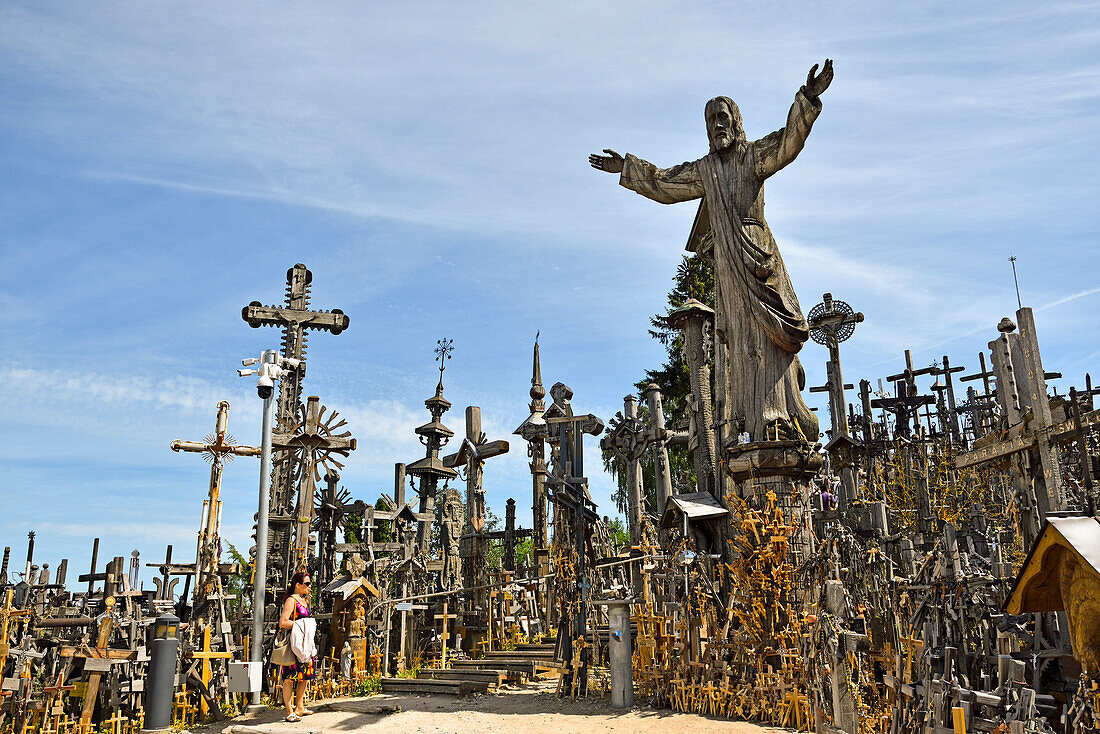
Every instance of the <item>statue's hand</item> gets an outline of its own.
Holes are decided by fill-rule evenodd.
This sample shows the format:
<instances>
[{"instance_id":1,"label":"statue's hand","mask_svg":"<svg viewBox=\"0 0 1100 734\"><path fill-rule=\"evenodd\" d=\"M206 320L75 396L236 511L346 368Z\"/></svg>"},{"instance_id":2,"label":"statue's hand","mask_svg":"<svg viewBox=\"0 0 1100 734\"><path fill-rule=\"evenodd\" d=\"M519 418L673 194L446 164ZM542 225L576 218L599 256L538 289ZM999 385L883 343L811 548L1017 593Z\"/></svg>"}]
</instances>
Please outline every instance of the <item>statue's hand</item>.
<instances>
[{"instance_id":1,"label":"statue's hand","mask_svg":"<svg viewBox=\"0 0 1100 734\"><path fill-rule=\"evenodd\" d=\"M608 156L601 156L597 154L591 154L589 157L590 164L593 168L610 173L621 173L624 166L624 158L616 152L610 149L604 149L603 152L609 154Z\"/></svg>"},{"instance_id":2,"label":"statue's hand","mask_svg":"<svg viewBox=\"0 0 1100 734\"><path fill-rule=\"evenodd\" d=\"M804 89L805 94L812 99L818 98L830 85L834 75L833 72L832 60L827 58L819 75L817 73L818 65L816 64L810 69Z\"/></svg>"}]
</instances>

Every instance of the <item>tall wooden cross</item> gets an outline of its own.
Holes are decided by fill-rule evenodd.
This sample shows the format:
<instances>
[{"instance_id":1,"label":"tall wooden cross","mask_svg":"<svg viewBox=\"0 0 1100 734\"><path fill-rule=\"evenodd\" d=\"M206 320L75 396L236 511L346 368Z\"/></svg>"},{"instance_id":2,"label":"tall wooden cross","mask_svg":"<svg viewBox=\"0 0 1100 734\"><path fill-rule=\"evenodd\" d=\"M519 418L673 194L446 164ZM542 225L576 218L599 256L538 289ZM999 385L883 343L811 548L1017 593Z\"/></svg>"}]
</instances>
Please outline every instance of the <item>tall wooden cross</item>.
<instances>
[{"instance_id":1,"label":"tall wooden cross","mask_svg":"<svg viewBox=\"0 0 1100 734\"><path fill-rule=\"evenodd\" d=\"M374 508L359 500L350 503L351 494L347 489L339 486L340 473L334 467L324 474L325 487L317 492L317 501L315 505L318 562L313 581L323 589L335 577L337 568L336 547L338 529L346 528L349 516L360 516L362 523L360 527L363 539L367 542L368 552L373 552L373 522Z\"/></svg>"},{"instance_id":2,"label":"tall wooden cross","mask_svg":"<svg viewBox=\"0 0 1100 734\"><path fill-rule=\"evenodd\" d=\"M196 577L195 598L197 602L213 591L211 586L216 575L219 561L220 486L224 463L238 456L259 456L261 450L257 447L237 445L235 440L227 431L227 423L230 404L223 400L218 403L215 431L199 442L176 440L171 443L172 450L201 454L211 465L208 497L204 504L204 523L199 549L199 556L196 560Z\"/></svg>"},{"instance_id":3,"label":"tall wooden cross","mask_svg":"<svg viewBox=\"0 0 1100 734\"><path fill-rule=\"evenodd\" d=\"M906 381L897 381L897 385L899 394L894 397L885 397L872 400L870 406L882 408L896 416L894 433L897 438L909 438L912 434L912 427L915 420L919 427L919 418L917 414L921 406L932 404L936 399L932 396L921 396L916 394L915 387L910 387ZM909 392L912 388L913 392Z\"/></svg>"},{"instance_id":4,"label":"tall wooden cross","mask_svg":"<svg viewBox=\"0 0 1100 734\"><path fill-rule=\"evenodd\" d=\"M303 361L282 378L277 406L277 421L282 430L289 431L297 421L304 373L308 331L313 330L339 334L349 326L350 320L339 308L326 311L310 310L310 289L313 276L304 264L298 263L288 270L285 303L281 306L264 306L260 301L253 301L242 309L242 318L252 327L270 326L283 329L282 356ZM284 519L293 515L294 455L284 454L274 462L270 492L270 518L268 572L269 580L282 584L290 563L290 535L296 526Z\"/></svg>"},{"instance_id":5,"label":"tall wooden cross","mask_svg":"<svg viewBox=\"0 0 1100 734\"><path fill-rule=\"evenodd\" d=\"M487 441L486 434L482 431L481 410L479 406L468 406L465 414L466 436L458 452L443 458L444 466L450 468L465 466L467 487L467 506L466 515L474 532L480 532L484 529L485 513L485 493L483 485L483 467L487 459L508 453L510 444L504 440Z\"/></svg>"},{"instance_id":6,"label":"tall wooden cross","mask_svg":"<svg viewBox=\"0 0 1100 734\"><path fill-rule=\"evenodd\" d=\"M938 377L942 376L944 380L944 387L947 403L947 429L954 443L960 443L962 438L957 419L958 412L952 375L965 370L963 366L951 367L948 354L942 357L942 367L931 372Z\"/></svg>"},{"instance_id":7,"label":"tall wooden cross","mask_svg":"<svg viewBox=\"0 0 1100 734\"><path fill-rule=\"evenodd\" d=\"M298 500L294 518L294 545L293 558L299 567L304 567L308 557L310 529L313 517L316 482L321 479L320 467L342 469L344 465L336 457L345 457L356 448L357 442L348 431L336 433L347 424L335 411L325 416L326 407L321 405L317 396L310 396L307 401L303 420L288 431L275 433L272 438L272 450L293 451L297 461L302 467L298 490Z\"/></svg>"},{"instance_id":8,"label":"tall wooden cross","mask_svg":"<svg viewBox=\"0 0 1100 734\"><path fill-rule=\"evenodd\" d=\"M818 343L828 347L830 358L828 365L828 387L833 436L848 435L849 431L845 406L844 390L851 387L843 383L839 351L839 344L851 336L856 325L864 320L863 314L856 312L845 302L833 299L832 293L824 293L823 302L812 309L807 317L811 337ZM815 437L806 437L812 441Z\"/></svg>"},{"instance_id":9,"label":"tall wooden cross","mask_svg":"<svg viewBox=\"0 0 1100 734\"><path fill-rule=\"evenodd\" d=\"M930 374L937 368L933 366L918 369L914 368L911 350L905 350L904 355L906 368L903 372L890 376L886 379L895 384L896 395L892 398L885 397L872 402L873 407L880 407L896 415L895 435L902 437L910 437L913 428L920 431L919 414L919 407L935 403L933 396L919 396L915 378L922 375Z\"/></svg>"},{"instance_id":10,"label":"tall wooden cross","mask_svg":"<svg viewBox=\"0 0 1100 734\"><path fill-rule=\"evenodd\" d=\"M560 382L552 386L550 392L553 403L545 413L553 459L553 471L549 481L550 499L560 513L557 517L565 522L555 522L555 544L568 539L576 553L575 572L578 578L585 579L589 566L591 527L600 519L587 489L588 481L584 474L583 435L597 436L604 432L605 423L594 414L576 415L570 401L573 395L572 389ZM576 589L576 598L568 600L580 602L572 605L572 614L560 620L559 635L566 640L582 634L587 623L589 607L587 598Z\"/></svg>"},{"instance_id":11,"label":"tall wooden cross","mask_svg":"<svg viewBox=\"0 0 1100 734\"><path fill-rule=\"evenodd\" d=\"M288 270L285 302L284 306L264 306L260 301L253 301L242 309L242 318L252 327L271 326L284 329L282 356L298 360L305 360L308 330L319 330L337 334L349 327L350 319L339 308L328 311L314 311L309 309L310 291L313 276L304 264L298 263ZM303 364L281 381L278 409L278 419L283 422L294 420L300 398L301 384L305 369Z\"/></svg>"}]
</instances>

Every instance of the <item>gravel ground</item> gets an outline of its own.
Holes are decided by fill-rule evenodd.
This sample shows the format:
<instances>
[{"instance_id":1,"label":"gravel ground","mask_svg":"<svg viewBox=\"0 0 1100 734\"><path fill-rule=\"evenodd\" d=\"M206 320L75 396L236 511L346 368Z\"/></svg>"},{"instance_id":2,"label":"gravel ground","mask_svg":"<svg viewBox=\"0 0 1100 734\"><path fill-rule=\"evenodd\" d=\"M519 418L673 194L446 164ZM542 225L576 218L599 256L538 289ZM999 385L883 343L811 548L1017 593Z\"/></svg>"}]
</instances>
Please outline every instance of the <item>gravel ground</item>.
<instances>
[{"instance_id":1,"label":"gravel ground","mask_svg":"<svg viewBox=\"0 0 1100 734\"><path fill-rule=\"evenodd\" d=\"M734 722L637 705L629 711L612 709L608 700L596 696L576 701L558 699L554 694L557 681L529 683L518 687L503 687L496 695L474 695L463 699L442 695L426 696L380 694L364 698L344 699L309 704L316 713L297 723L283 722L283 711L270 710L192 729L198 734L333 734L346 731L385 732L389 734L481 734L489 731L507 734L595 734L605 732L629 732L640 734L677 732L739 734L762 734L785 731L746 722Z\"/></svg>"}]
</instances>

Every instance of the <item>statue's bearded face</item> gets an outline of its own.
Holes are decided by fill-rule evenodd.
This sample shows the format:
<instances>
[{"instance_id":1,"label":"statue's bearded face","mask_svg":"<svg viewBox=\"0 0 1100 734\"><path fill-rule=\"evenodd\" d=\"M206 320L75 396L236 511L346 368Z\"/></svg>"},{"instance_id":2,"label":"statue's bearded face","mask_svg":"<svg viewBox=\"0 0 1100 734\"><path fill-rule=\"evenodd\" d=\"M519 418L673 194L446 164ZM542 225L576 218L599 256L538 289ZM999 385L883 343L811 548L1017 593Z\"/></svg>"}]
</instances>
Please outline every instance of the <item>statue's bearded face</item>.
<instances>
[{"instance_id":1,"label":"statue's bearded face","mask_svg":"<svg viewBox=\"0 0 1100 734\"><path fill-rule=\"evenodd\" d=\"M734 119L727 105L720 103L708 107L706 114L706 121L708 133L713 149L717 151L725 151L732 145L735 139L735 134L733 126Z\"/></svg>"},{"instance_id":2,"label":"statue's bearded face","mask_svg":"<svg viewBox=\"0 0 1100 734\"><path fill-rule=\"evenodd\" d=\"M735 148L746 139L740 113L736 104L729 97L716 97L708 102L705 108L705 119L711 152L725 152Z\"/></svg>"}]
</instances>

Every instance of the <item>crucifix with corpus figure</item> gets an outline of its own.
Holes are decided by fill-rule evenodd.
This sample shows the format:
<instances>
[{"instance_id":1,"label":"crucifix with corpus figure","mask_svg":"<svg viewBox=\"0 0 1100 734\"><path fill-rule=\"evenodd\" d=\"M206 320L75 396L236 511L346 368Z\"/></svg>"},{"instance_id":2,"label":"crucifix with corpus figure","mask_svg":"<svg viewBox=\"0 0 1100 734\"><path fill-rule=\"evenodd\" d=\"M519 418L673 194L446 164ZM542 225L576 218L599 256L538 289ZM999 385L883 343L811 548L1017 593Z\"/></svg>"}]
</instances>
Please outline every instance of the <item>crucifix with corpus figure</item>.
<instances>
[{"instance_id":1,"label":"crucifix with corpus figure","mask_svg":"<svg viewBox=\"0 0 1100 734\"><path fill-rule=\"evenodd\" d=\"M486 435L482 430L481 409L477 406L468 406L465 414L466 436L457 452L443 458L444 466L449 468L464 467L467 486L467 507L466 512L469 523L474 532L480 532L484 529L485 515L485 491L483 485L483 472L485 461L493 457L503 455L509 451L509 443L505 440L488 441Z\"/></svg>"}]
</instances>

